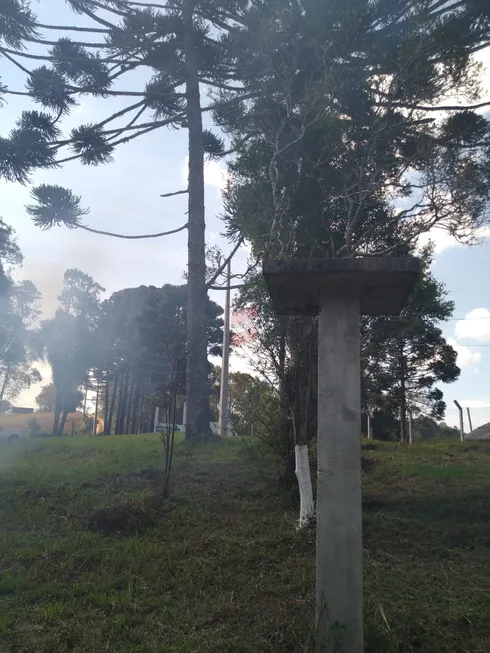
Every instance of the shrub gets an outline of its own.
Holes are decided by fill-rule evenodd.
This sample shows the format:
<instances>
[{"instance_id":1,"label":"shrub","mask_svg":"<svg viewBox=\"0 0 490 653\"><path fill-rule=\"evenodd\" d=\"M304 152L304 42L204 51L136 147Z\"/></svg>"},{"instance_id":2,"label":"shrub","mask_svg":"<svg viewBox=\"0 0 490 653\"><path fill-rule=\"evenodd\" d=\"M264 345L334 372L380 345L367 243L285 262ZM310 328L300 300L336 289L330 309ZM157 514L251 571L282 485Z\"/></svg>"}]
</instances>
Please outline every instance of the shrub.
<instances>
[{"instance_id":1,"label":"shrub","mask_svg":"<svg viewBox=\"0 0 490 653\"><path fill-rule=\"evenodd\" d=\"M29 436L33 438L40 437L46 437L50 435L49 433L45 431L37 421L35 418L29 420L28 425L28 430Z\"/></svg>"}]
</instances>

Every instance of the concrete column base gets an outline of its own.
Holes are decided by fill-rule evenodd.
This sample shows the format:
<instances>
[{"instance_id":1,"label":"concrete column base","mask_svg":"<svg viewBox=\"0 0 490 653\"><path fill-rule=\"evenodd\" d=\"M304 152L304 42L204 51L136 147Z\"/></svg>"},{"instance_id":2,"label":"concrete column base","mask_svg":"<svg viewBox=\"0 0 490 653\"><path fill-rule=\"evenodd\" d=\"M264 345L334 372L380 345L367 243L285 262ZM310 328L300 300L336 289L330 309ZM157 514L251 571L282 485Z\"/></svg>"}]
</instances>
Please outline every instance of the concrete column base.
<instances>
[{"instance_id":1,"label":"concrete column base","mask_svg":"<svg viewBox=\"0 0 490 653\"><path fill-rule=\"evenodd\" d=\"M420 263L416 258L367 257L352 259L284 259L263 261L263 273L276 310L281 315L319 315L318 426L317 545L317 653L363 653L363 596L361 475L360 439L361 419L360 384L360 314L372 315L399 314L419 275Z\"/></svg>"},{"instance_id":2,"label":"concrete column base","mask_svg":"<svg viewBox=\"0 0 490 653\"><path fill-rule=\"evenodd\" d=\"M363 628L361 463L360 358L360 325L359 298L355 296L324 296L320 301L318 344L318 431L316 608L317 653L363 653Z\"/></svg>"}]
</instances>

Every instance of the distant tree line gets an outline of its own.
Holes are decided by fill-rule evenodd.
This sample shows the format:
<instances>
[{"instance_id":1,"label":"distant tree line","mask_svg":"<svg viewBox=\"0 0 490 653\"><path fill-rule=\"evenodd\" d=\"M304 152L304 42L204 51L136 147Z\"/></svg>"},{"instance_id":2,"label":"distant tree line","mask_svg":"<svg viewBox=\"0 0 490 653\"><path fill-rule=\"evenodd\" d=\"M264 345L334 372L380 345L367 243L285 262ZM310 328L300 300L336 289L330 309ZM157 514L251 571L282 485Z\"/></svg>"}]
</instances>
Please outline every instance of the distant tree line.
<instances>
[{"instance_id":1,"label":"distant tree line","mask_svg":"<svg viewBox=\"0 0 490 653\"><path fill-rule=\"evenodd\" d=\"M24 390L42 379L34 364L40 356L40 344L35 325L40 313L40 295L32 281L13 282L11 275L12 270L22 262L22 254L16 242L13 229L0 218L0 405L9 405Z\"/></svg>"},{"instance_id":2,"label":"distant tree line","mask_svg":"<svg viewBox=\"0 0 490 653\"><path fill-rule=\"evenodd\" d=\"M162 415L171 410L173 396L181 412L185 395L188 352L186 346L187 298L185 286L166 285L160 288L143 286L119 290L102 302L103 287L87 274L75 268L65 271L57 310L53 318L41 320L40 295L31 281L13 282L8 272L23 259L11 228L0 220L0 254L2 295L0 317L0 403L13 400L24 390L42 380L35 363L44 359L50 365L53 383L45 385L36 400L40 410L54 413L53 435L64 434L68 414L80 408L87 414L87 395L98 394L98 414L105 434L114 433L119 434L147 432L153 430L153 416L156 405L162 409ZM206 306L206 338L209 355L221 355L222 332L221 307L208 299ZM211 374L212 366L208 363L207 373Z\"/></svg>"},{"instance_id":3,"label":"distant tree line","mask_svg":"<svg viewBox=\"0 0 490 653\"><path fill-rule=\"evenodd\" d=\"M62 434L67 414L85 402L84 397L88 392L95 393L99 417L103 423L103 434L122 434L152 431L155 406L170 410L172 396L185 395L186 373L186 298L185 286L166 285L161 288L143 286L117 291L104 301L99 298L104 289L88 275L79 270L73 269L65 272L59 308L53 318L44 322L41 327L47 357L52 369L55 398L55 419L54 434ZM207 300L207 339L210 353L219 354L222 337L222 320L218 317L223 311L216 303Z\"/></svg>"}]
</instances>

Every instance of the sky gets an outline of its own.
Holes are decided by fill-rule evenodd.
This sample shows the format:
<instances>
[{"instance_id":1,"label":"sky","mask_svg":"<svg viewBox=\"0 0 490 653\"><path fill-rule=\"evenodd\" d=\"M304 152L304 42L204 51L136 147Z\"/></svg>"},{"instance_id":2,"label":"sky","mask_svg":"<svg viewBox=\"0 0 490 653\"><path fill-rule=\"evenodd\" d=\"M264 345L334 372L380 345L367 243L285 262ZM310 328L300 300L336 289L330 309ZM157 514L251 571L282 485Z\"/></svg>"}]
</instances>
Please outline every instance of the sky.
<instances>
[{"instance_id":1,"label":"sky","mask_svg":"<svg viewBox=\"0 0 490 653\"><path fill-rule=\"evenodd\" d=\"M44 232L33 226L24 206L30 203L30 187L0 181L1 217L17 231L18 243L24 255L24 264L16 277L31 279L42 293L44 315L52 315L55 310L64 270L76 267L89 274L106 289L104 296L125 287L182 283L186 264L186 232L156 239L128 241L62 228ZM91 227L127 234L151 233L176 228L186 221L186 196L164 199L159 195L186 188L186 133L177 130L161 129L118 147L113 163L97 167L87 167L75 162L65 163L61 169L37 172L32 177L32 186L41 183L57 184L70 188L91 211L84 222ZM445 420L450 424L457 424L458 414L453 401L470 408L474 427L490 421L490 228L481 233L481 243L472 247L460 245L440 230L430 235L437 247L433 273L445 284L449 298L455 302L454 317L442 327L444 334L457 350L461 376L454 384L442 386L448 407ZM207 244L220 246L226 254L232 249L221 234L223 230L221 193L226 177L225 164L208 162L205 169ZM129 104L126 97L100 100L85 97L63 123L65 134L75 126L99 121ZM43 24L90 24L72 13L63 0L45 0L31 5ZM0 135L6 135L23 109L34 108L27 97L10 96L1 111ZM4 59L0 59L0 78L11 90L24 91L25 74ZM118 89L139 90L147 79L140 72L129 77ZM39 389L36 385L17 399L16 405L34 406ZM247 260L246 249L241 249L233 261L234 271L243 271ZM247 361L234 355L231 361L232 369L247 369ZM490 95L490 70L483 74L484 98ZM211 297L223 306L223 292L213 290ZM41 365L44 382L49 382L49 370ZM38 65L27 58L21 62L32 69ZM46 34L53 40L65 34L50 31ZM481 56L483 65L490 64L490 56ZM28 53L39 54L42 50L29 47Z\"/></svg>"}]
</instances>

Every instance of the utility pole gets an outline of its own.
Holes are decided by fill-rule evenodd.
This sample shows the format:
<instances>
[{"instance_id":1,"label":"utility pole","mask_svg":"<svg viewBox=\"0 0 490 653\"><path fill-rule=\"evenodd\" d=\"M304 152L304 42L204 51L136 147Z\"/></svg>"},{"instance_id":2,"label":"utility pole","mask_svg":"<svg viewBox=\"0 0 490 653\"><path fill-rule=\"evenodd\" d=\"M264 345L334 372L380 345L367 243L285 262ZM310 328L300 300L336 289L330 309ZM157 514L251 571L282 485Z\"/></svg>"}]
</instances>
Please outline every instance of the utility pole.
<instances>
[{"instance_id":1,"label":"utility pole","mask_svg":"<svg viewBox=\"0 0 490 653\"><path fill-rule=\"evenodd\" d=\"M411 445L413 444L412 427L412 412L410 408L408 412L409 428L409 444Z\"/></svg>"},{"instance_id":2,"label":"utility pole","mask_svg":"<svg viewBox=\"0 0 490 653\"><path fill-rule=\"evenodd\" d=\"M473 431L471 417L470 410L468 406L467 409L466 407L469 422L470 432L472 432Z\"/></svg>"},{"instance_id":3,"label":"utility pole","mask_svg":"<svg viewBox=\"0 0 490 653\"><path fill-rule=\"evenodd\" d=\"M459 413L460 425L460 439L462 443L464 440L464 427L463 414L463 410L458 401L454 400L454 403L458 409Z\"/></svg>"},{"instance_id":4,"label":"utility pole","mask_svg":"<svg viewBox=\"0 0 490 653\"><path fill-rule=\"evenodd\" d=\"M366 414L367 416L367 438L370 440L372 440L372 435L371 416L369 409Z\"/></svg>"},{"instance_id":5,"label":"utility pole","mask_svg":"<svg viewBox=\"0 0 490 653\"><path fill-rule=\"evenodd\" d=\"M223 347L221 378L218 432L220 436L225 436L229 434L229 428L228 424L229 418L228 412L229 392L229 359L230 337L230 295L231 273L231 263L229 260L227 268L227 284L225 301L224 320Z\"/></svg>"},{"instance_id":6,"label":"utility pole","mask_svg":"<svg viewBox=\"0 0 490 653\"><path fill-rule=\"evenodd\" d=\"M360 315L395 315L400 313L419 275L420 263L415 258L367 257L363 258L311 259L271 259L263 261L263 274L276 312L280 315L319 314L318 327L317 509L316 540L316 653L364 653L362 509L361 482L361 352Z\"/></svg>"}]
</instances>

